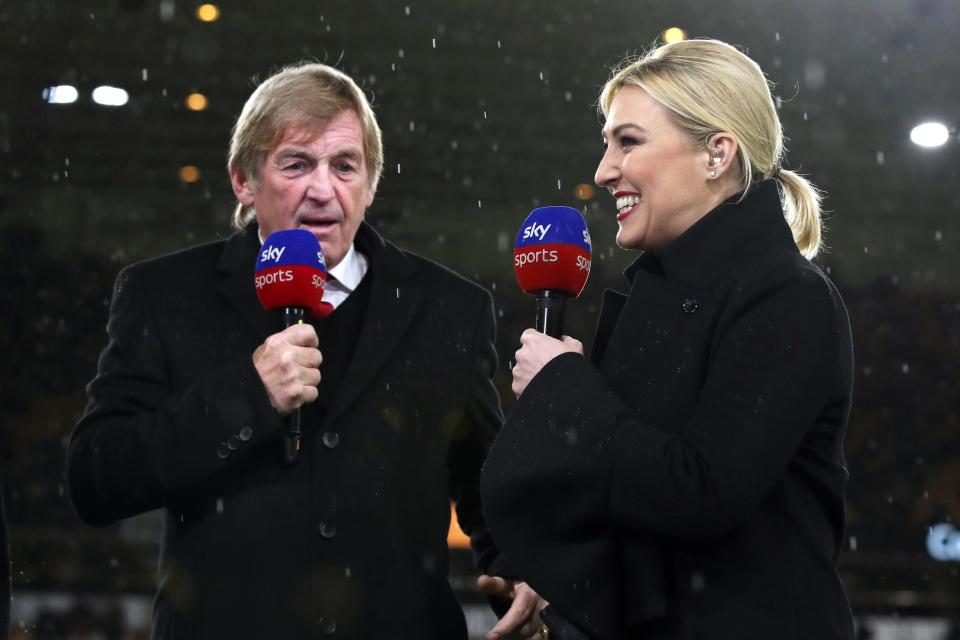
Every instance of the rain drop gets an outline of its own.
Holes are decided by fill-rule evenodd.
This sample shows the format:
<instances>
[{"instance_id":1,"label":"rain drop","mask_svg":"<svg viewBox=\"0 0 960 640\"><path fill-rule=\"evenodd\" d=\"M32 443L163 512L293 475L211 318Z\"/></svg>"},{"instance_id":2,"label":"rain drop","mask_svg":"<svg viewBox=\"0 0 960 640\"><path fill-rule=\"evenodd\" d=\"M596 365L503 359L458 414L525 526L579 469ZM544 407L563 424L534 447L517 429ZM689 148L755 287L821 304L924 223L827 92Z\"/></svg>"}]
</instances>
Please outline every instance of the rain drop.
<instances>
[{"instance_id":1,"label":"rain drop","mask_svg":"<svg viewBox=\"0 0 960 640\"><path fill-rule=\"evenodd\" d=\"M876 164L879 165L883 165L885 162L885 156L883 151L879 149L876 153Z\"/></svg>"}]
</instances>

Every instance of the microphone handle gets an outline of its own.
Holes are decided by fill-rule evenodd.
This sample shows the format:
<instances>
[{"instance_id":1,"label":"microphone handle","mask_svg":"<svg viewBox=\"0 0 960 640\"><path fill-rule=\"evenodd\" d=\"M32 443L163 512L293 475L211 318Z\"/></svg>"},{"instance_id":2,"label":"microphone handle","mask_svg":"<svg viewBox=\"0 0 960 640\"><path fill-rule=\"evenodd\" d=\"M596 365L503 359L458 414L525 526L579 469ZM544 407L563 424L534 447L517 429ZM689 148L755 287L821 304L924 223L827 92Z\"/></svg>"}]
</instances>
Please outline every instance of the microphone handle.
<instances>
[{"instance_id":1,"label":"microphone handle","mask_svg":"<svg viewBox=\"0 0 960 640\"><path fill-rule=\"evenodd\" d=\"M535 330L559 340L563 334L563 319L566 300L569 294L556 290L543 290L536 293L536 301L537 314Z\"/></svg>"},{"instance_id":2,"label":"microphone handle","mask_svg":"<svg viewBox=\"0 0 960 640\"><path fill-rule=\"evenodd\" d=\"M299 457L301 442L301 411L299 407L286 417L286 432L284 436L283 457L285 463L289 465L295 464ZM303 324L306 314L306 309L299 307L283 307L282 312L284 327L287 328L295 324Z\"/></svg>"}]
</instances>

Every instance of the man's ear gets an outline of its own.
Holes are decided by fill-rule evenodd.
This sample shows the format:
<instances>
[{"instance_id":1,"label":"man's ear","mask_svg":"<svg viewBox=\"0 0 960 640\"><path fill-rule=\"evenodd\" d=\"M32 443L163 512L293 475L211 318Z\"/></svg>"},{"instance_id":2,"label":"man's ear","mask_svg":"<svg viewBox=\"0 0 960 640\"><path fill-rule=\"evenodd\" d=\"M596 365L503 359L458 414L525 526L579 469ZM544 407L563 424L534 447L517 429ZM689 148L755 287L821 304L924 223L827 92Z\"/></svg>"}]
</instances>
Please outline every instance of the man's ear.
<instances>
[{"instance_id":1,"label":"man's ear","mask_svg":"<svg viewBox=\"0 0 960 640\"><path fill-rule=\"evenodd\" d=\"M234 167L228 167L228 171L232 188L238 201L244 206L247 207L254 205L254 197L258 186L242 171Z\"/></svg>"}]
</instances>

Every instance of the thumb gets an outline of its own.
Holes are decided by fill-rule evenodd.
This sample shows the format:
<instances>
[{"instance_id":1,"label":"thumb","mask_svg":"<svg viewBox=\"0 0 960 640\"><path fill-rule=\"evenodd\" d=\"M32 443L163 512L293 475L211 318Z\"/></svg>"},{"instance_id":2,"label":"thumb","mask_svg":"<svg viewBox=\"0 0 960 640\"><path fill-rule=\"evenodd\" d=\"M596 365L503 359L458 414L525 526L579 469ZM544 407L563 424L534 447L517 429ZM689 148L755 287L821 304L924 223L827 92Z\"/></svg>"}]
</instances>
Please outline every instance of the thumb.
<instances>
[{"instance_id":1,"label":"thumb","mask_svg":"<svg viewBox=\"0 0 960 640\"><path fill-rule=\"evenodd\" d=\"M477 586L482 593L489 595L508 595L512 587L511 582L503 578L495 576L482 575L477 578Z\"/></svg>"}]
</instances>

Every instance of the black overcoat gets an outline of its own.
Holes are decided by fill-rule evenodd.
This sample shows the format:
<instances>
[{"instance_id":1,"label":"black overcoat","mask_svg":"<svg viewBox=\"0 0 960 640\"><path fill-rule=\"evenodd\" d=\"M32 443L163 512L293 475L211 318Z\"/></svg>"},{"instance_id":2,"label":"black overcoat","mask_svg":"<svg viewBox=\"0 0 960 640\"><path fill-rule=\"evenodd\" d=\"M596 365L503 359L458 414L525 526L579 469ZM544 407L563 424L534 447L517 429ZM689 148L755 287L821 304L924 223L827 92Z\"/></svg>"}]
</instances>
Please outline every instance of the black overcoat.
<instances>
[{"instance_id":1,"label":"black overcoat","mask_svg":"<svg viewBox=\"0 0 960 640\"><path fill-rule=\"evenodd\" d=\"M282 328L279 317L260 308L253 285L253 268L260 246L255 225L227 239L128 267L118 277L108 324L109 343L100 357L97 376L88 387L89 403L70 440L68 455L69 495L80 517L101 526L153 509L163 509L163 527L153 633L154 638L398 638L447 640L466 637L465 619L448 582L447 534L451 499L457 501L459 524L473 536L481 569L496 572L497 555L483 524L477 485L481 463L503 418L492 378L496 365L492 300L489 293L440 266L388 244L364 222L355 243L370 260L371 291L359 338L335 400L320 421L309 405L303 409L303 455L292 469L281 464L283 422L271 405L250 357L264 339Z\"/></svg>"},{"instance_id":2,"label":"black overcoat","mask_svg":"<svg viewBox=\"0 0 960 640\"><path fill-rule=\"evenodd\" d=\"M505 558L576 629L603 640L620 638L829 640L853 638L852 616L835 566L844 531L844 490L847 474L841 448L851 400L852 350L849 323L840 295L825 275L798 252L784 218L775 182L757 184L742 202L735 197L713 210L663 251L646 253L626 272L631 283L628 296L606 292L591 359L568 353L549 362L523 392L489 454L481 483L488 526Z\"/></svg>"}]
</instances>

